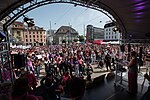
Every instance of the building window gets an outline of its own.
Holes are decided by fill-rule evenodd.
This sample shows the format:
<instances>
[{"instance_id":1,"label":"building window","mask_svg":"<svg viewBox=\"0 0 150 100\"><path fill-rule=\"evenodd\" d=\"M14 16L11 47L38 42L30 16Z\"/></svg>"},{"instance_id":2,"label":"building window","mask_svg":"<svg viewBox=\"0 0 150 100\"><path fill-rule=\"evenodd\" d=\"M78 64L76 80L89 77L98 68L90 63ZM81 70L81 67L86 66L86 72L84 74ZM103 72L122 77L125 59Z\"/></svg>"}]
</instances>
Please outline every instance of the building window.
<instances>
[{"instance_id":1,"label":"building window","mask_svg":"<svg viewBox=\"0 0 150 100\"><path fill-rule=\"evenodd\" d=\"M34 43L36 41L34 38Z\"/></svg>"},{"instance_id":2,"label":"building window","mask_svg":"<svg viewBox=\"0 0 150 100\"><path fill-rule=\"evenodd\" d=\"M113 40L113 35L112 38Z\"/></svg>"},{"instance_id":3,"label":"building window","mask_svg":"<svg viewBox=\"0 0 150 100\"><path fill-rule=\"evenodd\" d=\"M33 38L35 38L35 35L33 35Z\"/></svg>"},{"instance_id":4,"label":"building window","mask_svg":"<svg viewBox=\"0 0 150 100\"><path fill-rule=\"evenodd\" d=\"M31 39L31 34L30 37Z\"/></svg>"},{"instance_id":5,"label":"building window","mask_svg":"<svg viewBox=\"0 0 150 100\"><path fill-rule=\"evenodd\" d=\"M43 41L42 38L41 41Z\"/></svg>"},{"instance_id":6,"label":"building window","mask_svg":"<svg viewBox=\"0 0 150 100\"><path fill-rule=\"evenodd\" d=\"M115 38L116 40L116 35Z\"/></svg>"},{"instance_id":7,"label":"building window","mask_svg":"<svg viewBox=\"0 0 150 100\"><path fill-rule=\"evenodd\" d=\"M38 35L38 30L37 33Z\"/></svg>"},{"instance_id":8,"label":"building window","mask_svg":"<svg viewBox=\"0 0 150 100\"><path fill-rule=\"evenodd\" d=\"M27 39L27 34L26 37Z\"/></svg>"},{"instance_id":9,"label":"building window","mask_svg":"<svg viewBox=\"0 0 150 100\"><path fill-rule=\"evenodd\" d=\"M42 34L41 37L42 39Z\"/></svg>"},{"instance_id":10,"label":"building window","mask_svg":"<svg viewBox=\"0 0 150 100\"><path fill-rule=\"evenodd\" d=\"M32 33L35 34L35 32Z\"/></svg>"},{"instance_id":11,"label":"building window","mask_svg":"<svg viewBox=\"0 0 150 100\"><path fill-rule=\"evenodd\" d=\"M26 42L28 42L28 39L26 39Z\"/></svg>"},{"instance_id":12,"label":"building window","mask_svg":"<svg viewBox=\"0 0 150 100\"><path fill-rule=\"evenodd\" d=\"M39 33L42 34L42 32Z\"/></svg>"},{"instance_id":13,"label":"building window","mask_svg":"<svg viewBox=\"0 0 150 100\"><path fill-rule=\"evenodd\" d=\"M39 38L39 35L37 35L37 38Z\"/></svg>"},{"instance_id":14,"label":"building window","mask_svg":"<svg viewBox=\"0 0 150 100\"><path fill-rule=\"evenodd\" d=\"M17 31L18 36L21 36L20 31Z\"/></svg>"},{"instance_id":15,"label":"building window","mask_svg":"<svg viewBox=\"0 0 150 100\"><path fill-rule=\"evenodd\" d=\"M32 39L30 39L30 42L32 42Z\"/></svg>"},{"instance_id":16,"label":"building window","mask_svg":"<svg viewBox=\"0 0 150 100\"><path fill-rule=\"evenodd\" d=\"M107 40L107 37L106 38Z\"/></svg>"}]
</instances>

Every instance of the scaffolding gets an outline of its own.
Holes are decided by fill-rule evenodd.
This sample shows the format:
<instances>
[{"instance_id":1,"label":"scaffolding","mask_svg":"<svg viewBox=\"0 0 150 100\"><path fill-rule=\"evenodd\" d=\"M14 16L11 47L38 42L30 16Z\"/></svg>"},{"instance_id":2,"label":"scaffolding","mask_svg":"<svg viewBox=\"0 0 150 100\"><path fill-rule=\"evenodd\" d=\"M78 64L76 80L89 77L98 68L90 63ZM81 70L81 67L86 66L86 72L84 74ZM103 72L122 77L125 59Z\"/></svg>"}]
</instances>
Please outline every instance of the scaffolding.
<instances>
[{"instance_id":1,"label":"scaffolding","mask_svg":"<svg viewBox=\"0 0 150 100\"><path fill-rule=\"evenodd\" d=\"M10 59L11 61L8 47L8 43L6 42L1 42L0 45L0 83L7 82L8 81L12 82L12 69L10 65L12 65L10 63L12 62L10 61Z\"/></svg>"},{"instance_id":2,"label":"scaffolding","mask_svg":"<svg viewBox=\"0 0 150 100\"><path fill-rule=\"evenodd\" d=\"M6 35L0 43L0 83L9 82L13 82L13 75L14 77L13 72L11 61L11 56L10 45L9 36L7 28L3 26L3 31L5 35Z\"/></svg>"}]
</instances>

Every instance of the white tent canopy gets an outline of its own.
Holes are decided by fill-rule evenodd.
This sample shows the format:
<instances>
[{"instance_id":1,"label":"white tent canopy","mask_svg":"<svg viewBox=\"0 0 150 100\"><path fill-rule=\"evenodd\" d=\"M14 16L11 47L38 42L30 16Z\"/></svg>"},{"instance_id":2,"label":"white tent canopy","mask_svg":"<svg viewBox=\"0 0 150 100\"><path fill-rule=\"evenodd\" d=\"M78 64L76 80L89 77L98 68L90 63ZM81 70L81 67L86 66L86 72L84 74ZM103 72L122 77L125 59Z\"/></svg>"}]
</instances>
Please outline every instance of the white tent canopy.
<instances>
[{"instance_id":1,"label":"white tent canopy","mask_svg":"<svg viewBox=\"0 0 150 100\"><path fill-rule=\"evenodd\" d=\"M106 42L106 44L120 44L119 41L108 41L110 42Z\"/></svg>"},{"instance_id":2,"label":"white tent canopy","mask_svg":"<svg viewBox=\"0 0 150 100\"><path fill-rule=\"evenodd\" d=\"M11 48L15 48L26 49L31 48L31 45L24 46L22 45L17 45L19 46L14 45L10 45Z\"/></svg>"}]
</instances>

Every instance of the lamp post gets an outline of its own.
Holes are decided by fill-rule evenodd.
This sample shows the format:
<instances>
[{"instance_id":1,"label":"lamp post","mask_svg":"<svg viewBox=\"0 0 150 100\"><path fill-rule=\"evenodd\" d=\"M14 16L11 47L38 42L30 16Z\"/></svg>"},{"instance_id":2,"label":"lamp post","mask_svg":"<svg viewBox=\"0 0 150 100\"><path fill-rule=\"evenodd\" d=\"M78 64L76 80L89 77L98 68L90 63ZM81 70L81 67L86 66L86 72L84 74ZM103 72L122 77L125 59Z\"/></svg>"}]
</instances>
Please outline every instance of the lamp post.
<instances>
[{"instance_id":1,"label":"lamp post","mask_svg":"<svg viewBox=\"0 0 150 100\"><path fill-rule=\"evenodd\" d=\"M50 26L50 36L51 34L51 21L49 22Z\"/></svg>"},{"instance_id":2,"label":"lamp post","mask_svg":"<svg viewBox=\"0 0 150 100\"><path fill-rule=\"evenodd\" d=\"M84 40L85 38L84 43L86 40L86 34L85 23L83 27L84 29Z\"/></svg>"},{"instance_id":3,"label":"lamp post","mask_svg":"<svg viewBox=\"0 0 150 100\"><path fill-rule=\"evenodd\" d=\"M29 34L29 27L33 27L35 24L34 23L34 19L33 18L29 18L23 15L24 19L23 20L27 25L27 34Z\"/></svg>"},{"instance_id":4,"label":"lamp post","mask_svg":"<svg viewBox=\"0 0 150 100\"><path fill-rule=\"evenodd\" d=\"M52 30L52 25L56 25L56 23L52 23L51 19L49 22L49 30L48 35L49 33L48 38L48 42L49 40L50 44L53 44L54 42L54 38L52 38L56 35L53 33L55 33L53 29Z\"/></svg>"},{"instance_id":5,"label":"lamp post","mask_svg":"<svg viewBox=\"0 0 150 100\"><path fill-rule=\"evenodd\" d=\"M117 34L120 47L120 49L119 50L122 55L122 59L124 60L124 55L125 47L122 43L121 45L120 38L120 33L121 33L119 28L116 24L115 22L115 28L114 26L113 30L115 33L116 34L118 30L118 34Z\"/></svg>"},{"instance_id":6,"label":"lamp post","mask_svg":"<svg viewBox=\"0 0 150 100\"><path fill-rule=\"evenodd\" d=\"M69 30L68 37L68 44L70 44L71 40L71 26L69 22L69 28L68 32Z\"/></svg>"}]
</instances>

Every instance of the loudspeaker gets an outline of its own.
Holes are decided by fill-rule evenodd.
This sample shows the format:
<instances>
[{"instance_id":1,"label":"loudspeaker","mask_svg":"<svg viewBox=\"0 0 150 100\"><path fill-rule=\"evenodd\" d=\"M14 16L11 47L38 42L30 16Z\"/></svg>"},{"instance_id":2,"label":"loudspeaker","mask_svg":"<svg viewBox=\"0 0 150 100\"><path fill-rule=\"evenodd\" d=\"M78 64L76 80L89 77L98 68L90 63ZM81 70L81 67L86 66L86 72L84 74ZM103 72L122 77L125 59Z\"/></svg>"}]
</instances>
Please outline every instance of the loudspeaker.
<instances>
[{"instance_id":1,"label":"loudspeaker","mask_svg":"<svg viewBox=\"0 0 150 100\"><path fill-rule=\"evenodd\" d=\"M139 58L139 59L143 59L142 58L143 47L140 47Z\"/></svg>"},{"instance_id":2,"label":"loudspeaker","mask_svg":"<svg viewBox=\"0 0 150 100\"><path fill-rule=\"evenodd\" d=\"M95 78L94 77L93 84L99 84L104 82L104 77L105 79L106 74L102 74L104 75L99 76Z\"/></svg>"},{"instance_id":3,"label":"loudspeaker","mask_svg":"<svg viewBox=\"0 0 150 100\"><path fill-rule=\"evenodd\" d=\"M114 72L111 72L107 74L106 79L108 80L109 79L113 79L115 76Z\"/></svg>"},{"instance_id":4,"label":"loudspeaker","mask_svg":"<svg viewBox=\"0 0 150 100\"><path fill-rule=\"evenodd\" d=\"M20 67L25 67L26 58L24 54L17 54L15 55L14 56L14 67L18 69L22 68Z\"/></svg>"},{"instance_id":5,"label":"loudspeaker","mask_svg":"<svg viewBox=\"0 0 150 100\"><path fill-rule=\"evenodd\" d=\"M122 45L120 47L121 52L124 52L125 51L125 47L126 46Z\"/></svg>"}]
</instances>

